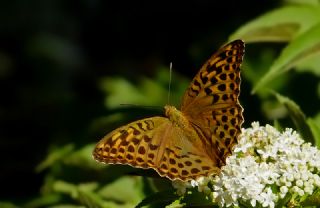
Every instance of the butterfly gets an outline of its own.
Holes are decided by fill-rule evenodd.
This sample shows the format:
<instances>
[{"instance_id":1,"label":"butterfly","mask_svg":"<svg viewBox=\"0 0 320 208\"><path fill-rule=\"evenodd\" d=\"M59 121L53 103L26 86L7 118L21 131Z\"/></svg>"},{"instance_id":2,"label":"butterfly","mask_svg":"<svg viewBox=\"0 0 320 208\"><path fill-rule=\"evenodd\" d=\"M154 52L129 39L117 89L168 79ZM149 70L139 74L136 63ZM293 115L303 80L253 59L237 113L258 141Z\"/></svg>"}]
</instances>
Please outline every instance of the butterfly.
<instances>
[{"instance_id":1,"label":"butterfly","mask_svg":"<svg viewBox=\"0 0 320 208\"><path fill-rule=\"evenodd\" d=\"M235 40L222 47L215 53L208 60L193 79L186 91L182 99L180 110L171 105L164 105L165 117L157 116L138 120L116 129L109 133L99 141L93 151L93 158L99 162L117 164L125 164L140 168L151 168L157 171L160 176L168 178L172 180L179 180L186 181L195 180L201 176L207 176L219 173L222 166L225 165L227 156L231 155L233 147L237 143L243 121L243 109L240 104L238 99L240 92L240 66L243 60L245 44L242 40Z\"/></svg>"}]
</instances>

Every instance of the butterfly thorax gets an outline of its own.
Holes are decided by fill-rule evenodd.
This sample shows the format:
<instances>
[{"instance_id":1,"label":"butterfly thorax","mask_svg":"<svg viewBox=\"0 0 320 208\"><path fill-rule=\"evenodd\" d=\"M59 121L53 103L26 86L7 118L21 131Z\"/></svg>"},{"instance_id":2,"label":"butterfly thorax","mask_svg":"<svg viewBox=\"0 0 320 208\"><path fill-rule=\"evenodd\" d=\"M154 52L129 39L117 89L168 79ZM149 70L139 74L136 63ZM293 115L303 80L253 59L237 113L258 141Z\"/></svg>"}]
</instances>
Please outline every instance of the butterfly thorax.
<instances>
[{"instance_id":1,"label":"butterfly thorax","mask_svg":"<svg viewBox=\"0 0 320 208\"><path fill-rule=\"evenodd\" d=\"M180 127L181 129L185 129L188 128L189 124L189 123L188 119L184 116L182 112L177 109L173 106L167 105L163 108L165 109L165 114L173 124L174 125Z\"/></svg>"}]
</instances>

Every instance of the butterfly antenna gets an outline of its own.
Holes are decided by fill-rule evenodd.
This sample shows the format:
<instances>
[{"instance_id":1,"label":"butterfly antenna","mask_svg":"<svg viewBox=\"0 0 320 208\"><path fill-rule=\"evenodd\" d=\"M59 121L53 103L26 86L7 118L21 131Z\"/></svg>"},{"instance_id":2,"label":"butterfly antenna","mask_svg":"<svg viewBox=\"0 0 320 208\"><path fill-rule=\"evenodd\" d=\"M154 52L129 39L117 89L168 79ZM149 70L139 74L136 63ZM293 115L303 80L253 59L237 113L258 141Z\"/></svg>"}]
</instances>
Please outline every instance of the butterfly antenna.
<instances>
[{"instance_id":1,"label":"butterfly antenna","mask_svg":"<svg viewBox=\"0 0 320 208\"><path fill-rule=\"evenodd\" d=\"M172 75L172 62L170 62L169 71L169 77L168 92L168 102L166 103L170 104L170 97L171 89Z\"/></svg>"},{"instance_id":2,"label":"butterfly antenna","mask_svg":"<svg viewBox=\"0 0 320 208\"><path fill-rule=\"evenodd\" d=\"M162 109L162 107L156 106L150 106L142 105L128 104L120 104L120 106L132 107L139 108L143 108L156 109L160 109L158 108Z\"/></svg>"}]
</instances>

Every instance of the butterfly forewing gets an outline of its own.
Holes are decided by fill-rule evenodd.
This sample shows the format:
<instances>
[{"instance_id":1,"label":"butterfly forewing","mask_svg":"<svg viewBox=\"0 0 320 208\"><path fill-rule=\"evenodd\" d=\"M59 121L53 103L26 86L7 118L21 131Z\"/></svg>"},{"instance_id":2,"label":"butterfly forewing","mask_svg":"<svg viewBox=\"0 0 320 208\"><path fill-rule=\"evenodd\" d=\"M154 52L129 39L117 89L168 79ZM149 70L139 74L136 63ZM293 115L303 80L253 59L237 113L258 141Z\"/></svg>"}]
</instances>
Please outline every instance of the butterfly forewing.
<instances>
[{"instance_id":1,"label":"butterfly forewing","mask_svg":"<svg viewBox=\"0 0 320 208\"><path fill-rule=\"evenodd\" d=\"M223 165L226 157L230 154L233 146L237 143L237 139L240 133L240 129L243 122L242 112L243 110L238 100L240 89L240 65L241 65L244 53L244 42L241 40L236 40L221 48L205 63L192 81L184 96L182 101L181 110L195 127L200 129L206 135L207 139L210 144L207 150L214 159L219 158Z\"/></svg>"}]
</instances>

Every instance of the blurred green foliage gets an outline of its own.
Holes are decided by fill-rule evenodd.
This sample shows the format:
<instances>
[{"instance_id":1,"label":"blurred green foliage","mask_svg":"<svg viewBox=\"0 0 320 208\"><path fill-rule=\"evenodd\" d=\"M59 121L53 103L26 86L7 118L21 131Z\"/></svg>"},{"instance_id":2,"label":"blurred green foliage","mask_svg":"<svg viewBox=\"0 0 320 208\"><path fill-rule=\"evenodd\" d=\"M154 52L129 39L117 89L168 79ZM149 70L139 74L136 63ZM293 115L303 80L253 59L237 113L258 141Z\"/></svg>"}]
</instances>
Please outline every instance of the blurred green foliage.
<instances>
[{"instance_id":1,"label":"blurred green foliage","mask_svg":"<svg viewBox=\"0 0 320 208\"><path fill-rule=\"evenodd\" d=\"M1 198L0 207L40 207L65 208L88 207L92 208L107 207L130 207L150 205L152 207L182 207L191 204L195 207L212 206L211 202L196 191L184 197L177 196L168 180L159 178L153 171L137 170L128 166L97 164L92 158L91 153L97 139L113 129L126 123L143 117L162 114L162 106L169 102L177 106L183 93L196 70L187 72L180 64L176 67L174 61L171 88L170 101L168 101L169 64L154 59L155 54L147 57L154 62L143 66L131 61L106 66L105 63L87 64L98 59L89 59L83 50L77 47L77 43L62 39L54 33L39 32L28 39L23 50L29 57L22 60L36 63L31 73L22 65L22 76L14 84L11 77L12 69L19 68L11 54L0 51L0 78L7 81L2 85L8 89L14 85L22 85L16 92L19 96L9 102L10 95L0 114L14 120L24 115L34 118L37 131L29 132L28 120L19 120L20 124L14 126L17 133L10 131L18 138L24 137L24 132L34 134L37 139L31 144L38 146L38 154L32 161L38 161L35 171L40 180L41 185L32 183L37 190L40 185L39 194L26 194L27 198ZM231 35L229 40L241 38L246 42L246 53L242 70L242 88L240 100L245 110L245 127L253 121L258 121L262 123L276 123L279 128L291 127L299 131L307 140L320 147L320 58L320 3L316 1L302 1L283 2L282 6L264 13L258 18L243 18L242 26ZM188 48L193 60L204 61L205 51L209 47L212 51L212 41L215 37L205 38L191 44ZM136 52L106 51L109 41L101 51L91 52L93 56L109 56L108 61L114 62L112 52L116 53L119 57L132 55L132 59L137 58ZM98 10L99 3L84 1L91 16ZM26 151L28 141L24 141L18 151L22 151L20 158L32 153ZM156 73L147 72L138 74L134 69L152 67ZM77 36L77 24L74 28L65 28L69 36ZM7 36L20 32L12 25L6 28L9 32ZM94 77L95 82L91 85L81 82L87 77ZM101 68L95 74L82 68L90 67ZM72 18L66 18L62 14L58 14L60 21L76 21ZM111 67L116 67L117 73L100 72ZM19 103L20 112L10 108L12 103ZM213 19L211 27L214 33L218 33L220 24L215 28ZM42 21L49 21L52 25L60 23L51 22L47 14ZM224 28L225 32L221 36L226 36L231 32L230 28ZM19 22L24 17L14 17L12 23ZM125 45L119 48L131 47L137 49L140 45ZM170 50L174 52L179 45L169 45ZM9 160L9 170L14 169L15 165ZM32 83L45 83L44 87L38 87ZM77 94L74 88L83 90L84 94ZM45 131L49 126L53 133L48 135ZM72 85L68 80L74 76L75 81ZM22 84L27 81L31 83L26 87ZM20 106L33 106L30 110ZM29 180L24 177L16 180ZM68 10L67 4L62 10ZM19 189L19 185L14 185L15 189ZM215 43L222 45L222 40ZM45 120L48 115L52 120ZM26 124L25 128L17 126ZM20 10L25 8L16 5ZM169 36L175 35L168 31ZM138 175L153 177L142 177Z\"/></svg>"}]
</instances>

